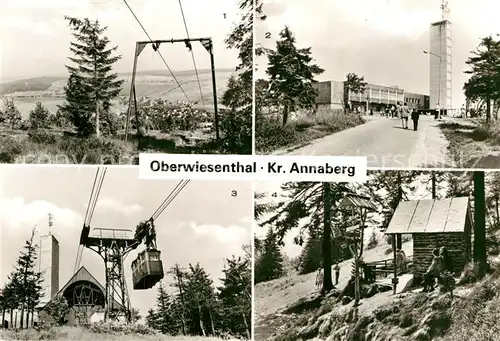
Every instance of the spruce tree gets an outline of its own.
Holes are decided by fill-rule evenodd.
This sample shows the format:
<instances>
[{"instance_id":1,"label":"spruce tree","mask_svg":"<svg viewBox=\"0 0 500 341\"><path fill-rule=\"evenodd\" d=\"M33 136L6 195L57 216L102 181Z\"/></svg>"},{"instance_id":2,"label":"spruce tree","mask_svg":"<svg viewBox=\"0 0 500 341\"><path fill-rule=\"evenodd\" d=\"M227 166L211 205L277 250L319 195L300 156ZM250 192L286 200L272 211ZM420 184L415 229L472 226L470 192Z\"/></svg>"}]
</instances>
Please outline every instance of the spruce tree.
<instances>
[{"instance_id":1,"label":"spruce tree","mask_svg":"<svg viewBox=\"0 0 500 341\"><path fill-rule=\"evenodd\" d=\"M112 55L117 50L117 46L109 48L109 39L103 35L107 28L101 26L98 20L92 21L87 18L81 19L70 17L64 17L68 22L75 41L70 43L70 50L74 56L69 58L74 64L73 66L66 66L70 74L70 79L65 90L68 104L61 107L72 119L78 131L82 135L87 136L94 133L98 136L103 132L114 133L113 119L110 112L112 100L118 97L124 80L118 80L118 75L112 72L112 65L121 59L121 55Z\"/></svg>"},{"instance_id":2,"label":"spruce tree","mask_svg":"<svg viewBox=\"0 0 500 341\"><path fill-rule=\"evenodd\" d=\"M33 317L35 307L37 306L43 296L42 287L42 274L35 269L37 257L36 246L34 243L34 230L33 228L30 239L25 242L24 248L17 259L14 272L9 276L9 280L12 286L13 294L15 298L16 308L20 309L20 324L22 329L24 326L24 322L25 312L27 319L26 324L28 324L30 312Z\"/></svg>"},{"instance_id":3,"label":"spruce tree","mask_svg":"<svg viewBox=\"0 0 500 341\"><path fill-rule=\"evenodd\" d=\"M340 254L340 248L349 246L352 241L345 236L346 223L350 222L353 212L340 209L338 205L345 195L352 192L351 186L346 183L295 182L289 182L282 185L282 190L286 195L287 199L276 206L275 212L269 219L261 223L262 226L271 226L275 232L279 243L282 243L283 239L288 232L297 228L299 232L295 239L295 243L302 246L308 235L314 229L321 231L321 247L323 258L322 264L325 276L324 285L325 292L334 287L331 278L331 266L333 258L338 258Z\"/></svg>"},{"instance_id":4,"label":"spruce tree","mask_svg":"<svg viewBox=\"0 0 500 341\"><path fill-rule=\"evenodd\" d=\"M251 337L251 305L252 301L251 296L251 261L247 258L237 258L233 256L231 259L227 259L224 270L224 278L222 278L222 286L218 288L220 292L218 296L221 302L223 309L222 314L224 317L224 330L228 330L234 335L245 335L249 340Z\"/></svg>"},{"instance_id":5,"label":"spruce tree","mask_svg":"<svg viewBox=\"0 0 500 341\"><path fill-rule=\"evenodd\" d=\"M36 130L41 128L45 128L49 127L49 120L50 112L43 106L41 102L37 102L35 108L30 111L29 114L29 118L30 128Z\"/></svg>"},{"instance_id":6,"label":"spruce tree","mask_svg":"<svg viewBox=\"0 0 500 341\"><path fill-rule=\"evenodd\" d=\"M276 51L268 51L268 66L266 73L269 77L271 87L270 92L273 100L283 105L283 125L287 124L289 113L297 106L301 108L310 108L315 105L318 92L312 85L316 82L314 77L325 71L316 64L311 64L313 60L311 56L311 48L304 48L300 49L295 46L296 40L291 30L286 26L279 34L280 39L276 44Z\"/></svg>"},{"instance_id":7,"label":"spruce tree","mask_svg":"<svg viewBox=\"0 0 500 341\"><path fill-rule=\"evenodd\" d=\"M255 281L256 283L268 281L282 277L284 274L284 268L283 259L280 248L278 244L276 236L272 228L269 228L266 237L261 246L260 254L255 263Z\"/></svg>"}]
</instances>

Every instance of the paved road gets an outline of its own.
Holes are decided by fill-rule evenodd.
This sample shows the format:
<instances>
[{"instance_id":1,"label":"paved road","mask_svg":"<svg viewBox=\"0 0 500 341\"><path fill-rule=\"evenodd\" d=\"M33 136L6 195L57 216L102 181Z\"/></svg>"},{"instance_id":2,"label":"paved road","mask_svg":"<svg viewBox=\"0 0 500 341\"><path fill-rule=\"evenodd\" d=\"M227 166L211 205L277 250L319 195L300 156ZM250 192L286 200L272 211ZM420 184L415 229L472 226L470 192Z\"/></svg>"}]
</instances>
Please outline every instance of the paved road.
<instances>
[{"instance_id":1,"label":"paved road","mask_svg":"<svg viewBox=\"0 0 500 341\"><path fill-rule=\"evenodd\" d=\"M409 130L401 129L401 120L381 117L369 118L367 123L314 141L306 146L279 154L292 155L343 156L367 156L368 167L393 167L397 168L420 167L451 167L452 163L447 156L447 142L445 138L433 117L423 116L419 121L419 131L413 131L411 120L409 124Z\"/></svg>"}]
</instances>

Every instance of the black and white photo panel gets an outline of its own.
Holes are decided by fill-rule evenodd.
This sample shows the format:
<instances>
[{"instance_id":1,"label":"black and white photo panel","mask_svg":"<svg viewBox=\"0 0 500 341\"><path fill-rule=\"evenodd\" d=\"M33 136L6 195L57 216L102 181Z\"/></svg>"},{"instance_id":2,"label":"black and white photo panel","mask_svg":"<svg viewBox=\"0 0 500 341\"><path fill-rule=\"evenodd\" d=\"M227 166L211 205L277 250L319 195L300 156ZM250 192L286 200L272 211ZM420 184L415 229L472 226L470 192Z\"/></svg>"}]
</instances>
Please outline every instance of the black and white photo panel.
<instances>
[{"instance_id":1,"label":"black and white photo panel","mask_svg":"<svg viewBox=\"0 0 500 341\"><path fill-rule=\"evenodd\" d=\"M252 190L250 182L185 180L139 180L137 167L66 167L16 166L0 168L0 309L2 320L0 340L26 339L77 340L150 340L251 339L252 327Z\"/></svg>"},{"instance_id":2,"label":"black and white photo panel","mask_svg":"<svg viewBox=\"0 0 500 341\"><path fill-rule=\"evenodd\" d=\"M478 2L430 0L426 1L400 0L388 1L344 0L258 0L255 28L256 69L255 136L256 153L278 155L367 156L369 167L386 168L500 168L499 144L497 123L500 53L500 25L494 13L500 9L498 1L486 0Z\"/></svg>"},{"instance_id":3,"label":"black and white photo panel","mask_svg":"<svg viewBox=\"0 0 500 341\"><path fill-rule=\"evenodd\" d=\"M254 291L254 340L428 340L461 341L470 340L472 335L478 340L496 340L496 315L499 311L499 290L500 218L499 214L500 172L424 171L386 171L369 171L368 181L361 183L279 182L260 182L255 184Z\"/></svg>"},{"instance_id":4,"label":"black and white photo panel","mask_svg":"<svg viewBox=\"0 0 500 341\"><path fill-rule=\"evenodd\" d=\"M140 152L174 154L252 154L252 31L253 1L233 0L206 1L202 0L167 1L151 0L86 0L64 1L8 0L2 2L0 38L2 42L0 97L0 163L92 164L137 164Z\"/></svg>"}]
</instances>

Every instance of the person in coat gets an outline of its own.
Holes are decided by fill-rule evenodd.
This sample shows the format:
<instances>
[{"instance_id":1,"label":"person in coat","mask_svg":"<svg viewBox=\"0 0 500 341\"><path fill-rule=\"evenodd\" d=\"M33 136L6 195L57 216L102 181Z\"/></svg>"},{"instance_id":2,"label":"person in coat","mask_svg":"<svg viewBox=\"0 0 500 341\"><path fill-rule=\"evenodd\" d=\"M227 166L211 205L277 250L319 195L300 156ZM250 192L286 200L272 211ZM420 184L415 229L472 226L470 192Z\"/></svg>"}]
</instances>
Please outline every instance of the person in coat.
<instances>
[{"instance_id":1,"label":"person in coat","mask_svg":"<svg viewBox=\"0 0 500 341\"><path fill-rule=\"evenodd\" d=\"M411 114L411 118L413 122L413 130L416 131L418 130L418 124L420 113L415 109L414 109Z\"/></svg>"},{"instance_id":2,"label":"person in coat","mask_svg":"<svg viewBox=\"0 0 500 341\"><path fill-rule=\"evenodd\" d=\"M428 269L424 275L424 290L425 292L433 290L435 285L436 279L439 279L440 274L445 268L444 260L438 249L434 249L433 254L433 259L431 264Z\"/></svg>"}]
</instances>

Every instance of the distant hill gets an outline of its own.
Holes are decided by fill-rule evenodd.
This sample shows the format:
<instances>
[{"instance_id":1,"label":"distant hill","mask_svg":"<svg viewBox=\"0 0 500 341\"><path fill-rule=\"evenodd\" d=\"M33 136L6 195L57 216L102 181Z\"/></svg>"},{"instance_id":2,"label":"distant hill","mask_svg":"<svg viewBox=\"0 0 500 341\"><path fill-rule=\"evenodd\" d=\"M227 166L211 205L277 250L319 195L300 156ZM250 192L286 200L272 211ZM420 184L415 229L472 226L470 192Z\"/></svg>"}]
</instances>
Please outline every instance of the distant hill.
<instances>
[{"instance_id":1,"label":"distant hill","mask_svg":"<svg viewBox=\"0 0 500 341\"><path fill-rule=\"evenodd\" d=\"M54 82L65 81L66 77L62 76L45 76L41 77L36 77L4 82L0 84L0 95L2 95L16 92L33 91L44 91L49 89ZM149 71L141 71L137 72L137 75L144 76L162 76L169 77L170 75L169 70L151 70ZM194 76L196 75L195 70L185 70L183 71L174 71L174 75L180 78ZM234 69L224 68L220 69L216 69L216 73L230 73L235 72ZM211 69L202 69L198 70L199 75L210 73ZM125 73L118 73L119 76L124 77L131 76L131 72Z\"/></svg>"}]
</instances>

